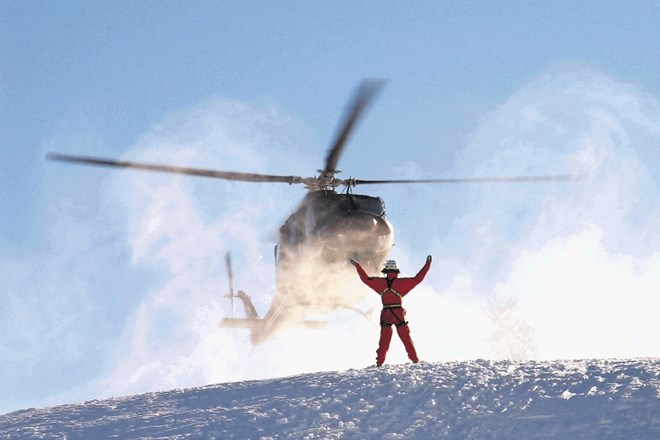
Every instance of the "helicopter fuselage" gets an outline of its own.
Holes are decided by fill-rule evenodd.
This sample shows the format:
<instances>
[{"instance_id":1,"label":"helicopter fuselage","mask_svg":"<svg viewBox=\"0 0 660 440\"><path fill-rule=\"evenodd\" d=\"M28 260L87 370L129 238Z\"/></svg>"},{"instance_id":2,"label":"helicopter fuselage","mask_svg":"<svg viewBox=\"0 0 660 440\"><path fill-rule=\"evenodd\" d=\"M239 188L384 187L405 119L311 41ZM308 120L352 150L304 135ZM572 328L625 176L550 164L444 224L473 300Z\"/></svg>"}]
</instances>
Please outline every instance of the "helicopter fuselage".
<instances>
[{"instance_id":1,"label":"helicopter fuselage","mask_svg":"<svg viewBox=\"0 0 660 440\"><path fill-rule=\"evenodd\" d=\"M243 320L223 320L223 327L248 327L252 329L251 342L256 345L272 337L284 328L298 327L305 328L322 328L327 322L307 319L309 315L321 315L344 309L359 311L355 306L360 303L368 292L361 285L349 260L353 258L361 262L368 271L373 272L380 270L393 246L393 228L386 216L384 201L376 196L336 192L332 190L319 190L308 193L301 205L280 228L280 239L275 248L276 268L276 294L269 309L263 319Z\"/></svg>"},{"instance_id":2,"label":"helicopter fuselage","mask_svg":"<svg viewBox=\"0 0 660 440\"><path fill-rule=\"evenodd\" d=\"M279 268L285 267L303 254L314 254L322 263L333 264L347 264L350 258L359 259L367 269L377 270L382 266L393 245L393 229L386 215L384 201L379 197L359 194L341 193L331 190L321 190L308 193L300 207L290 215L280 230L280 240L276 248L276 260Z\"/></svg>"}]
</instances>

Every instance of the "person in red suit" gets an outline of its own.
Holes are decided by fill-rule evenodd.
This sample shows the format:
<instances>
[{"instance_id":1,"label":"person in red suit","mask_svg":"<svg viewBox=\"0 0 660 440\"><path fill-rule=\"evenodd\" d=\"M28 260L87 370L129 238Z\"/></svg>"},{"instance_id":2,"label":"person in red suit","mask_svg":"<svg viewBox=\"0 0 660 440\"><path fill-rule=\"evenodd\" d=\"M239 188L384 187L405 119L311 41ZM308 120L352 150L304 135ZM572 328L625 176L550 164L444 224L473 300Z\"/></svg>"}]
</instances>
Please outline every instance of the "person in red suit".
<instances>
[{"instance_id":1,"label":"person in red suit","mask_svg":"<svg viewBox=\"0 0 660 440\"><path fill-rule=\"evenodd\" d=\"M398 276L400 272L395 260L388 260L381 272L385 274L385 277L370 277L355 259L350 260L355 267L362 281L381 296L383 307L380 316L380 323L381 327L379 345L377 350L376 365L380 366L384 363L390 344L392 336L392 325L396 326L398 336L403 343L409 358L413 363L420 362L411 338L408 323L405 319L406 311L402 305L402 298L407 294L424 279L431 266L432 256L428 255L425 264L415 276L407 278Z\"/></svg>"}]
</instances>

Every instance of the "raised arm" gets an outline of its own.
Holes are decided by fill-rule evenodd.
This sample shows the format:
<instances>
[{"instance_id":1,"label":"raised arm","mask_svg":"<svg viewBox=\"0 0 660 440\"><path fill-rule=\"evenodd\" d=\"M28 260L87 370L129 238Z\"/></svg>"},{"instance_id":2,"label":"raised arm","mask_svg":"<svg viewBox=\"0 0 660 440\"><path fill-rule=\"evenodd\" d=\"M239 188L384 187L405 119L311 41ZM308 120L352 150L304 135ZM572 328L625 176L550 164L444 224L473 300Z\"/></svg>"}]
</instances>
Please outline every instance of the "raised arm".
<instances>
[{"instance_id":1,"label":"raised arm","mask_svg":"<svg viewBox=\"0 0 660 440\"><path fill-rule=\"evenodd\" d=\"M410 285L410 289L414 288L417 285L422 282L429 270L431 265L432 260L432 256L428 254L425 264L415 276L409 279Z\"/></svg>"},{"instance_id":2,"label":"raised arm","mask_svg":"<svg viewBox=\"0 0 660 440\"><path fill-rule=\"evenodd\" d=\"M365 284L375 291L379 293L378 278L370 277L362 267L356 260L352 259L351 258L350 262L354 265L359 276L363 283Z\"/></svg>"},{"instance_id":3,"label":"raised arm","mask_svg":"<svg viewBox=\"0 0 660 440\"><path fill-rule=\"evenodd\" d=\"M360 263L353 259L350 259L351 262L354 266L360 278L365 284L369 285L368 280L369 282L369 277L365 270L364 270L360 264Z\"/></svg>"}]
</instances>

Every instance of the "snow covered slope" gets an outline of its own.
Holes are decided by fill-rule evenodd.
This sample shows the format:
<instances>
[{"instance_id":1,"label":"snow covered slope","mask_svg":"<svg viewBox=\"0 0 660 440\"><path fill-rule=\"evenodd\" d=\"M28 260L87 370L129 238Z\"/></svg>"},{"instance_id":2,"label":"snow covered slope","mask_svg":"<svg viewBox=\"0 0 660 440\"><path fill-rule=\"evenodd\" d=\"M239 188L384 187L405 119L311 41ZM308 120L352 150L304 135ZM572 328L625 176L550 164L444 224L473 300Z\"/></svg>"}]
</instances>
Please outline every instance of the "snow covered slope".
<instances>
[{"instance_id":1,"label":"snow covered slope","mask_svg":"<svg viewBox=\"0 0 660 440\"><path fill-rule=\"evenodd\" d=\"M660 359L636 359L632 360L598 360L543 362L508 362L478 361L389 366L339 372L317 373L277 379L224 384L192 389L161 392L41 409L23 410L0 416L0 439L171 439L175 438L198 439L426 439L439 438L462 439L660 439Z\"/></svg>"}]
</instances>

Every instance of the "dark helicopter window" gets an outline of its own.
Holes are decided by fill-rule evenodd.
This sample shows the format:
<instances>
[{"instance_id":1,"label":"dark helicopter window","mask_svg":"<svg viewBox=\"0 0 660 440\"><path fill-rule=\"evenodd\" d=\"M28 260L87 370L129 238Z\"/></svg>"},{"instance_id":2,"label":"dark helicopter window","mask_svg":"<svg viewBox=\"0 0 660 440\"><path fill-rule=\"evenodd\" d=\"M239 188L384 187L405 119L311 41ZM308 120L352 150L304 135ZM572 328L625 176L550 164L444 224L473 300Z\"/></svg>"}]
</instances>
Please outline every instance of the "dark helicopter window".
<instances>
[{"instance_id":1,"label":"dark helicopter window","mask_svg":"<svg viewBox=\"0 0 660 440\"><path fill-rule=\"evenodd\" d=\"M316 194L311 202L318 218L322 217L324 213L330 214L339 211L346 211L361 210L369 212L378 216L382 216L386 213L384 203L381 198L373 196L363 195L327 193L320 193Z\"/></svg>"},{"instance_id":2,"label":"dark helicopter window","mask_svg":"<svg viewBox=\"0 0 660 440\"><path fill-rule=\"evenodd\" d=\"M380 197L369 196L363 195L351 195L355 204L357 208L377 215L381 216L385 214L385 210L384 203Z\"/></svg>"}]
</instances>

